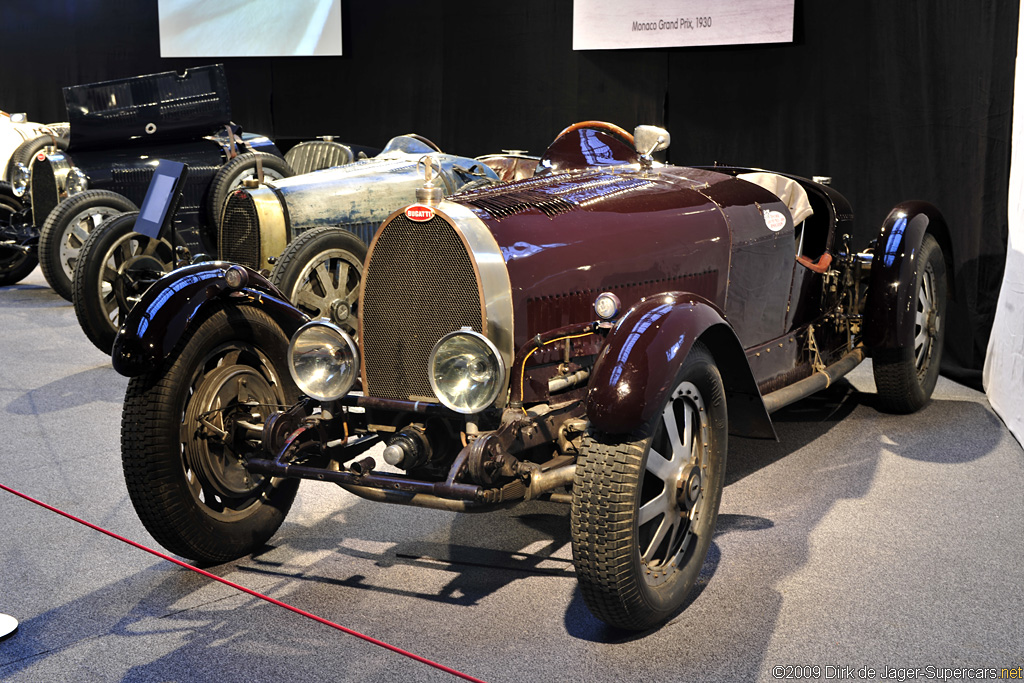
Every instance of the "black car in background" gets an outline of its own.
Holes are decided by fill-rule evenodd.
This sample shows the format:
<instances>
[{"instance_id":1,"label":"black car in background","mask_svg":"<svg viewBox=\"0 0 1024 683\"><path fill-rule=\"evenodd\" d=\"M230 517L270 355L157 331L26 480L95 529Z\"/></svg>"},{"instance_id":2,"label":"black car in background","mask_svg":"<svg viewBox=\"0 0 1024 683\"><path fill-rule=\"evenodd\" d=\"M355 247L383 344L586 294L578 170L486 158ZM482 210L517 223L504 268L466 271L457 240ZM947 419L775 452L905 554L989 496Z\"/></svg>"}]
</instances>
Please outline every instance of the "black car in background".
<instances>
[{"instance_id":1,"label":"black car in background","mask_svg":"<svg viewBox=\"0 0 1024 683\"><path fill-rule=\"evenodd\" d=\"M48 282L61 297L72 300L72 275L81 249L90 232L107 218L136 209L144 197L158 159L169 159L187 164L189 173L177 214L184 228L178 236L190 249L207 250L215 243L217 211L229 191L254 174L258 161L263 174L274 179L293 174L274 142L264 136L243 132L231 119L230 101L223 64L192 68L181 74L171 71L64 88L70 131L66 149L42 150L12 173L12 188L20 197L23 207L0 226L0 249L26 255L19 272L26 277L37 257Z\"/></svg>"}]
</instances>

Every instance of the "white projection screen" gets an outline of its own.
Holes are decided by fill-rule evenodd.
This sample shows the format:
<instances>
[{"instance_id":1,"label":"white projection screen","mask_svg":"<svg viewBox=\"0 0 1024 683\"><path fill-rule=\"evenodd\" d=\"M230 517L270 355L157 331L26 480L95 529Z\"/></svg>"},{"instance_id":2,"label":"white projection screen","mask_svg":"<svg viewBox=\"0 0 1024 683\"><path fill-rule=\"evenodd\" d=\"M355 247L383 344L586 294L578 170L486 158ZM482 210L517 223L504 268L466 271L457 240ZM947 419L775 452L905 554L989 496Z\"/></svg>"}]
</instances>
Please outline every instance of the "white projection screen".
<instances>
[{"instance_id":1,"label":"white projection screen","mask_svg":"<svg viewBox=\"0 0 1024 683\"><path fill-rule=\"evenodd\" d=\"M983 382L990 404L1019 442L1024 445L1024 320L1024 41L1024 16L1019 21L1015 79L1008 209L1008 239L1006 264L983 370Z\"/></svg>"},{"instance_id":2,"label":"white projection screen","mask_svg":"<svg viewBox=\"0 0 1024 683\"><path fill-rule=\"evenodd\" d=\"M573 50L655 48L793 42L795 0L573 0Z\"/></svg>"},{"instance_id":3,"label":"white projection screen","mask_svg":"<svg viewBox=\"0 0 1024 683\"><path fill-rule=\"evenodd\" d=\"M218 57L337 56L342 54L341 0L158 0L160 51L163 58L188 57Z\"/></svg>"}]
</instances>

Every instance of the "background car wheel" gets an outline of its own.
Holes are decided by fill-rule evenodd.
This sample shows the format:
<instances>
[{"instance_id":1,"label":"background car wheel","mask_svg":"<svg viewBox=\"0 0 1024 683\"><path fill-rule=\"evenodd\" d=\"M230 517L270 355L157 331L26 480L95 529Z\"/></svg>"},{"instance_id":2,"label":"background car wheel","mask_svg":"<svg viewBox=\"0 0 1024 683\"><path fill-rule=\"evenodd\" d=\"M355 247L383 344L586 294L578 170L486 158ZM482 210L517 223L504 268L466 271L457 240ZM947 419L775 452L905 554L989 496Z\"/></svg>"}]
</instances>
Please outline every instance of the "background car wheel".
<instances>
[{"instance_id":1,"label":"background car wheel","mask_svg":"<svg viewBox=\"0 0 1024 683\"><path fill-rule=\"evenodd\" d=\"M224 205L230 192L241 186L244 180L256 177L257 160L262 161L264 177L271 180L285 178L294 175L292 168L284 159L275 155L262 152L250 152L237 156L219 169L211 182L207 206L207 216L209 225L214 226L219 233Z\"/></svg>"},{"instance_id":2,"label":"background car wheel","mask_svg":"<svg viewBox=\"0 0 1024 683\"><path fill-rule=\"evenodd\" d=\"M938 377L942 352L947 289L946 268L941 248L931 234L926 234L921 245L915 275L916 283L916 315L912 333L905 339L903 348L877 350L872 355L873 372L880 408L886 412L909 413L921 409L930 399Z\"/></svg>"},{"instance_id":3,"label":"background car wheel","mask_svg":"<svg viewBox=\"0 0 1024 683\"><path fill-rule=\"evenodd\" d=\"M28 166L36 154L48 146L55 146L60 150L66 150L68 145L68 139L64 137L45 135L40 135L22 142L13 151L4 170L4 180L11 182L15 167L19 163Z\"/></svg>"},{"instance_id":4,"label":"background car wheel","mask_svg":"<svg viewBox=\"0 0 1024 683\"><path fill-rule=\"evenodd\" d=\"M39 248L39 261L45 278L55 292L70 302L73 297L73 272L83 245L89 234L101 223L107 219L123 212L137 211L138 207L120 194L103 190L89 190L63 200L47 217L40 231Z\"/></svg>"},{"instance_id":5,"label":"background car wheel","mask_svg":"<svg viewBox=\"0 0 1024 683\"><path fill-rule=\"evenodd\" d=\"M240 422L260 426L271 412L294 401L298 394L286 370L275 365L286 356L288 339L272 319L258 309L240 306L217 311L184 338L160 369L129 380L122 417L122 462L129 495L143 525L162 546L177 554L201 562L225 562L258 550L280 527L296 495L299 480L270 478L248 472L243 463L250 432Z\"/></svg>"},{"instance_id":6,"label":"background car wheel","mask_svg":"<svg viewBox=\"0 0 1024 683\"><path fill-rule=\"evenodd\" d=\"M74 306L77 318L85 334L100 350L109 353L118 329L121 313L129 311L153 282L174 268L174 248L166 239L155 239L133 232L138 212L129 212L106 220L95 229L85 241L73 276Z\"/></svg>"},{"instance_id":7,"label":"background car wheel","mask_svg":"<svg viewBox=\"0 0 1024 683\"><path fill-rule=\"evenodd\" d=\"M675 386L653 425L640 435L587 435L577 462L570 519L574 562L583 597L592 613L606 623L623 629L640 630L652 628L668 620L683 604L701 571L714 532L723 486L727 444L727 418L722 379L709 352L699 342L694 345L677 376Z\"/></svg>"},{"instance_id":8,"label":"background car wheel","mask_svg":"<svg viewBox=\"0 0 1024 683\"><path fill-rule=\"evenodd\" d=\"M328 318L355 338L357 333L358 297L367 247L359 238L345 229L333 227L322 227L307 231L291 242L278 260L269 278L296 306L312 318Z\"/></svg>"},{"instance_id":9,"label":"background car wheel","mask_svg":"<svg viewBox=\"0 0 1024 683\"><path fill-rule=\"evenodd\" d=\"M0 286L5 286L17 283L23 279L34 269L38 262L34 251L27 252L11 247L0 246ZM23 209L23 203L13 193L10 183L0 181L0 230L6 229L11 225L13 217Z\"/></svg>"}]
</instances>

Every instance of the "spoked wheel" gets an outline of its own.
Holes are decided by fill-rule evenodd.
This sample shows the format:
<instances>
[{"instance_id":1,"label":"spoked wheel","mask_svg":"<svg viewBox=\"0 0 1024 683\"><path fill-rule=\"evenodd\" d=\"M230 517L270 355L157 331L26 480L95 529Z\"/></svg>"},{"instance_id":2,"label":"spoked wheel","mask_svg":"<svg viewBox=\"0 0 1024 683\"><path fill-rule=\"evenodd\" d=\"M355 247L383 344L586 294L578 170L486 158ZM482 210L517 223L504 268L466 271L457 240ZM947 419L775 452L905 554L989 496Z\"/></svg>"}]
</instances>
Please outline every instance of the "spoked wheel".
<instances>
[{"instance_id":1,"label":"spoked wheel","mask_svg":"<svg viewBox=\"0 0 1024 683\"><path fill-rule=\"evenodd\" d=\"M246 179L256 179L258 164L262 166L264 178L268 180L278 180L294 175L294 171L284 159L275 155L262 152L249 152L237 156L219 169L210 183L209 198L207 205L207 218L209 225L214 226L219 234L224 206L229 193L241 186Z\"/></svg>"},{"instance_id":2,"label":"spoked wheel","mask_svg":"<svg viewBox=\"0 0 1024 683\"><path fill-rule=\"evenodd\" d=\"M716 522L723 485L727 443L727 418L722 379L709 352L699 342L694 345L677 376L675 386L657 418L643 434L630 436L586 435L577 464L571 510L571 527L574 562L583 598L596 617L615 627L634 630L650 629L667 621L683 604L696 581L707 554Z\"/></svg>"},{"instance_id":3,"label":"spoked wheel","mask_svg":"<svg viewBox=\"0 0 1024 683\"><path fill-rule=\"evenodd\" d=\"M880 405L883 410L898 413L910 413L922 408L930 398L937 381L942 354L947 285L945 263L941 248L931 235L926 234L922 243L917 261L915 306L916 310L913 328L902 341L903 347L899 349L886 349L873 352L873 372Z\"/></svg>"},{"instance_id":4,"label":"spoked wheel","mask_svg":"<svg viewBox=\"0 0 1024 683\"><path fill-rule=\"evenodd\" d=\"M268 416L296 399L298 393L285 370L276 364L285 357L288 340L278 326L261 310L240 306L216 311L181 342L163 367L147 375L132 378L127 389L122 422L122 461L129 494L142 523L158 542L172 552L201 562L223 562L257 551L279 528L296 495L298 480L272 478L247 471L244 458L258 450L262 428Z\"/></svg>"},{"instance_id":5,"label":"spoked wheel","mask_svg":"<svg viewBox=\"0 0 1024 683\"><path fill-rule=\"evenodd\" d=\"M133 232L138 213L130 212L113 217L94 229L82 246L78 263L73 275L75 311L80 324L87 336L100 350L109 353L119 327L121 315L127 313L155 280L172 270L174 265L174 249L168 240L156 239Z\"/></svg>"},{"instance_id":6,"label":"spoked wheel","mask_svg":"<svg viewBox=\"0 0 1024 683\"><path fill-rule=\"evenodd\" d=\"M367 246L355 235L341 228L325 227L307 231L291 242L280 257L269 278L296 306L312 318L328 318L355 338L357 332L358 310L358 297Z\"/></svg>"},{"instance_id":7,"label":"spoked wheel","mask_svg":"<svg viewBox=\"0 0 1024 683\"><path fill-rule=\"evenodd\" d=\"M121 213L139 210L130 200L116 193L103 190L89 190L62 201L47 217L40 231L39 248L39 259L45 278L55 292L70 302L73 297L73 273L82 248L89 234L105 220Z\"/></svg>"},{"instance_id":8,"label":"spoked wheel","mask_svg":"<svg viewBox=\"0 0 1024 683\"><path fill-rule=\"evenodd\" d=\"M0 286L10 285L21 281L34 269L38 262L34 249L26 250L13 246L0 246ZM10 183L0 181L0 237L17 241L20 232L14 224L15 218L23 209L23 204L13 193Z\"/></svg>"}]
</instances>

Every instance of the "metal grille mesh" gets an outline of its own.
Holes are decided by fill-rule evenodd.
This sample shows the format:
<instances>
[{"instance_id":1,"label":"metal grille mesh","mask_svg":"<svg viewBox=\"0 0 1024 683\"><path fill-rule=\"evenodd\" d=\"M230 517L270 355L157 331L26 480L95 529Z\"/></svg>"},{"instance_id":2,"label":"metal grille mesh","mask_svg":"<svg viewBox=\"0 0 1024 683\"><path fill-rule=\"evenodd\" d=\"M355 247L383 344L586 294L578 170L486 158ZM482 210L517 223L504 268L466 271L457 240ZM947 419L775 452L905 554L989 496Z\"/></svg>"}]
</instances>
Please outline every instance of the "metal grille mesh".
<instances>
[{"instance_id":1,"label":"metal grille mesh","mask_svg":"<svg viewBox=\"0 0 1024 683\"><path fill-rule=\"evenodd\" d=\"M31 181L30 190L33 218L33 222L36 227L41 228L47 216L56 207L58 200L58 190L52 164L48 161L41 161L37 159L31 164Z\"/></svg>"},{"instance_id":2,"label":"metal grille mesh","mask_svg":"<svg viewBox=\"0 0 1024 683\"><path fill-rule=\"evenodd\" d=\"M427 365L432 348L443 335L466 326L483 333L483 317L478 284L472 260L456 231L440 216L419 224L400 214L382 229L370 254L364 272L364 297L361 302L362 310L361 344L363 348L366 386L370 396L404 400L434 399L427 376Z\"/></svg>"},{"instance_id":3,"label":"metal grille mesh","mask_svg":"<svg viewBox=\"0 0 1024 683\"><path fill-rule=\"evenodd\" d=\"M219 240L220 258L247 266L254 269L259 269L261 261L260 256L260 229L255 204L249 194L243 190L232 192L226 203Z\"/></svg>"}]
</instances>

